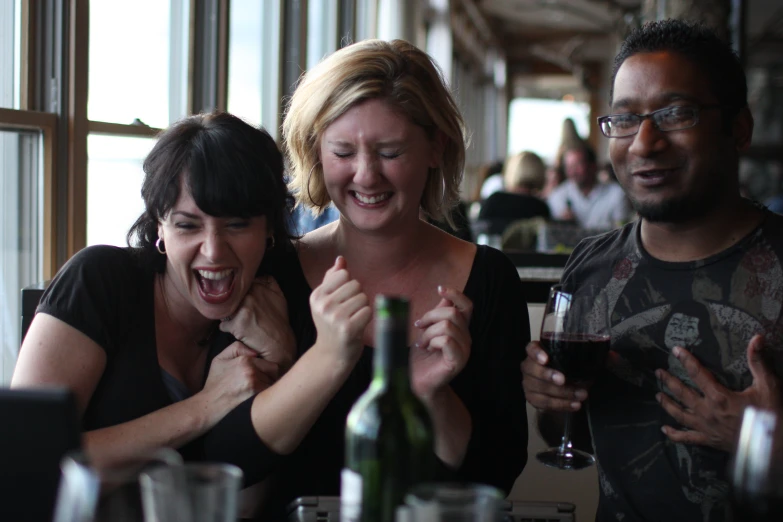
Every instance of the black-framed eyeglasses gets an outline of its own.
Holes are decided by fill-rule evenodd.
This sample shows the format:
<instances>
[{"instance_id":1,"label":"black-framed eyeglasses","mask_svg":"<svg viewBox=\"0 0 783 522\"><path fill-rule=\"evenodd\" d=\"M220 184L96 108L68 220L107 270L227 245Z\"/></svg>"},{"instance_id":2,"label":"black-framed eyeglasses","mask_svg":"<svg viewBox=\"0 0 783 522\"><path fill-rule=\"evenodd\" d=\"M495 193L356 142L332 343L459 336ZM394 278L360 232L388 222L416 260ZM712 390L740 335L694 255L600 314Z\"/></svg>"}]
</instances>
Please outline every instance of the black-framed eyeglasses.
<instances>
[{"instance_id":1,"label":"black-framed eyeglasses","mask_svg":"<svg viewBox=\"0 0 783 522\"><path fill-rule=\"evenodd\" d=\"M601 116L597 120L602 133L609 138L617 138L633 136L638 133L643 120L651 119L656 129L665 132L687 129L693 127L699 122L699 111L723 107L719 103L699 106L694 105L684 106L672 106L657 110L647 114L638 114L630 113Z\"/></svg>"}]
</instances>

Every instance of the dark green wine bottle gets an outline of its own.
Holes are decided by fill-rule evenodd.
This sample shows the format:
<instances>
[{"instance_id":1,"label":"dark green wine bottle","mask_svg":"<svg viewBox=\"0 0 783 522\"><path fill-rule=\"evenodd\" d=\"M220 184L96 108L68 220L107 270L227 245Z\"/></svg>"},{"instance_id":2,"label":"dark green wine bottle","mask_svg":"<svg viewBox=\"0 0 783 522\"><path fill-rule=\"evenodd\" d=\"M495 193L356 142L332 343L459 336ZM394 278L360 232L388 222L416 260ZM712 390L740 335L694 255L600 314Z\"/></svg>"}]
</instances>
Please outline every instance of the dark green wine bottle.
<instances>
[{"instance_id":1,"label":"dark green wine bottle","mask_svg":"<svg viewBox=\"0 0 783 522\"><path fill-rule=\"evenodd\" d=\"M394 522L396 509L403 501L405 495L414 484L433 480L436 468L433 427L428 411L411 389L409 374L408 321L408 300L401 298L378 295L375 301L375 331L374 376L369 388L355 403L348 416L346 428L346 455L341 480L341 522Z\"/></svg>"}]
</instances>

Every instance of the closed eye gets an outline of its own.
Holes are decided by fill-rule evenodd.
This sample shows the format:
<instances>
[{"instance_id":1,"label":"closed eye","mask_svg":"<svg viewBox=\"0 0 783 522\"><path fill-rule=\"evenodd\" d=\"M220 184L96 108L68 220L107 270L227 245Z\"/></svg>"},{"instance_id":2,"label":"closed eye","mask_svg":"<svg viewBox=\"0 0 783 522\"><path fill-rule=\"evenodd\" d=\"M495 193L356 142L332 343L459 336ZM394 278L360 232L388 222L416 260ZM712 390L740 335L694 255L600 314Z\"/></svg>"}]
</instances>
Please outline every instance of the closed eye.
<instances>
[{"instance_id":1,"label":"closed eye","mask_svg":"<svg viewBox=\"0 0 783 522\"><path fill-rule=\"evenodd\" d=\"M174 224L177 229L186 230L192 230L196 228L197 228L196 224L189 222L178 222Z\"/></svg>"},{"instance_id":2,"label":"closed eye","mask_svg":"<svg viewBox=\"0 0 783 522\"><path fill-rule=\"evenodd\" d=\"M237 229L244 229L248 227L250 222L242 220L244 221L237 221L229 222L227 225L228 228Z\"/></svg>"},{"instance_id":3,"label":"closed eye","mask_svg":"<svg viewBox=\"0 0 783 522\"><path fill-rule=\"evenodd\" d=\"M333 153L336 157L341 158L347 158L353 155L353 153L351 152L340 152L334 151Z\"/></svg>"},{"instance_id":4,"label":"closed eye","mask_svg":"<svg viewBox=\"0 0 783 522\"><path fill-rule=\"evenodd\" d=\"M402 152L396 151L392 152L384 152L380 153L381 157L385 158L386 159L394 159L400 156Z\"/></svg>"}]
</instances>

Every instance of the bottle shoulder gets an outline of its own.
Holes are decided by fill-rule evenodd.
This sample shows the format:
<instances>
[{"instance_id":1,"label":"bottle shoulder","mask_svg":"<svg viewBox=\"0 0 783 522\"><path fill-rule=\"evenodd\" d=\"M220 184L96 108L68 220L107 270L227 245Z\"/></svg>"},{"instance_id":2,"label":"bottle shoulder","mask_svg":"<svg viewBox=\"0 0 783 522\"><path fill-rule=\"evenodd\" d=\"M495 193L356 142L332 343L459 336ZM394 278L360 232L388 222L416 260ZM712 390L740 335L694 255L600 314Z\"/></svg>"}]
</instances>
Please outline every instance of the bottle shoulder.
<instances>
[{"instance_id":1,"label":"bottle shoulder","mask_svg":"<svg viewBox=\"0 0 783 522\"><path fill-rule=\"evenodd\" d=\"M382 433L399 431L402 437L406 433L413 433L432 432L432 422L426 408L414 393L399 393L387 388L370 388L358 399L349 413L346 426L349 433L370 438L376 438Z\"/></svg>"}]
</instances>

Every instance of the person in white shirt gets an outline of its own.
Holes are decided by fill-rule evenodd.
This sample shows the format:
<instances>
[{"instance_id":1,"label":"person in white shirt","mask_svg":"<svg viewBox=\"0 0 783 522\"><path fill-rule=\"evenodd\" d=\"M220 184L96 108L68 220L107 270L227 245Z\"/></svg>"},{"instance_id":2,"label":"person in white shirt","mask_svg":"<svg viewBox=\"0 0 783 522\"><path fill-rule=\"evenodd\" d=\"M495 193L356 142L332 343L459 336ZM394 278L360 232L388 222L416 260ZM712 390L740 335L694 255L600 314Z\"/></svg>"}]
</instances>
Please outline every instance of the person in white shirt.
<instances>
[{"instance_id":1,"label":"person in white shirt","mask_svg":"<svg viewBox=\"0 0 783 522\"><path fill-rule=\"evenodd\" d=\"M575 220L580 227L594 229L612 229L629 220L631 216L630 206L621 187L615 183L599 183L597 177L597 167L595 153L586 144L575 148L567 149L563 155L563 164L567 180L557 187L550 195L547 201L553 218L559 220Z\"/></svg>"}]
</instances>

